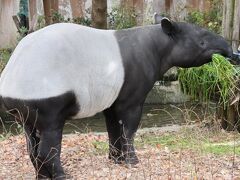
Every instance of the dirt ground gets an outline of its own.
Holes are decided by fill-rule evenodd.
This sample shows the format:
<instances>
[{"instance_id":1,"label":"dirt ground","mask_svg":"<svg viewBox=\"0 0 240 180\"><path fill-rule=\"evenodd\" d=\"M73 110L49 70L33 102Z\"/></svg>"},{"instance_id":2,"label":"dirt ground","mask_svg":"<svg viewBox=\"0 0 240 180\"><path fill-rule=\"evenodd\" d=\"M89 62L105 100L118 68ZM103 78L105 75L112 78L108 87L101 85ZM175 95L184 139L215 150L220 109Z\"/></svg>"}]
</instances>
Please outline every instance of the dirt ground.
<instances>
[{"instance_id":1,"label":"dirt ground","mask_svg":"<svg viewBox=\"0 0 240 180\"><path fill-rule=\"evenodd\" d=\"M164 145L160 144L155 145L147 144L137 148L137 153L141 163L134 167L128 167L124 165L117 165L108 160L106 147L101 148L98 144L106 146L107 138L106 134L97 135L97 134L90 133L88 134L77 134L67 135L63 137L62 163L66 172L72 176L72 179L117 179L154 179L170 179L227 179L240 180L240 156L231 154L221 156L208 153L200 153L190 148L171 149ZM24 135L20 135L10 137L0 142L0 180L17 179L34 179L35 175L34 170L27 153L26 148ZM157 136L161 136L162 132L154 135Z\"/></svg>"}]
</instances>

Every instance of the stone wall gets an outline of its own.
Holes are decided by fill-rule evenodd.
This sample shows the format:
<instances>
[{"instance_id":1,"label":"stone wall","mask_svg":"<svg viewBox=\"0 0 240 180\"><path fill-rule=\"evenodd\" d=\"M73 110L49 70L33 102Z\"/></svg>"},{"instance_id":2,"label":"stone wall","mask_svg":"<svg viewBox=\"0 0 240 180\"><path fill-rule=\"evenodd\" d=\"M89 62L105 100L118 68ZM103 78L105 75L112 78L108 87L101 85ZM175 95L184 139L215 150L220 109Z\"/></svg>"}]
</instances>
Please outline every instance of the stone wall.
<instances>
[{"instance_id":1,"label":"stone wall","mask_svg":"<svg viewBox=\"0 0 240 180\"><path fill-rule=\"evenodd\" d=\"M153 88L149 93L146 99L145 103L150 104L180 104L186 102L190 100L190 96L185 95L181 90L180 84L178 80L177 72L177 68L175 67L174 67L170 69L164 74L163 81L160 81L156 82Z\"/></svg>"},{"instance_id":2,"label":"stone wall","mask_svg":"<svg viewBox=\"0 0 240 180\"><path fill-rule=\"evenodd\" d=\"M179 82L177 81L172 81L164 82L158 81L160 82L156 82L154 87L153 88L149 93L146 99L145 103L150 104L180 104L190 100L190 97L182 93Z\"/></svg>"}]
</instances>

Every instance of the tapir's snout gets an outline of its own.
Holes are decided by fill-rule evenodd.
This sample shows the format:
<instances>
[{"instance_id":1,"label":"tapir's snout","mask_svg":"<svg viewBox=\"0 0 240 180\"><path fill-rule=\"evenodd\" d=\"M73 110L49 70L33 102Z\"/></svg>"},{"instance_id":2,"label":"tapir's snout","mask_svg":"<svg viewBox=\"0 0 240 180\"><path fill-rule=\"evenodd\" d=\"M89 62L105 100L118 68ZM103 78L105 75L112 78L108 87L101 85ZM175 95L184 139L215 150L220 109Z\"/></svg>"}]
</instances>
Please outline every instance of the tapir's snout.
<instances>
[{"instance_id":1,"label":"tapir's snout","mask_svg":"<svg viewBox=\"0 0 240 180\"><path fill-rule=\"evenodd\" d=\"M233 56L233 50L231 46L228 46L226 53L225 57L226 56L228 58L232 58Z\"/></svg>"},{"instance_id":2,"label":"tapir's snout","mask_svg":"<svg viewBox=\"0 0 240 180\"><path fill-rule=\"evenodd\" d=\"M233 56L233 50L230 44L223 38L219 39L220 41L216 43L219 43L220 47L220 54L227 58L230 58L230 60Z\"/></svg>"},{"instance_id":3,"label":"tapir's snout","mask_svg":"<svg viewBox=\"0 0 240 180\"><path fill-rule=\"evenodd\" d=\"M233 50L231 46L222 36L218 35L216 35L215 38L212 39L212 47L209 48L211 49L215 49L216 51L215 53L221 54L223 56L227 58L230 58L230 60L233 56Z\"/></svg>"}]
</instances>

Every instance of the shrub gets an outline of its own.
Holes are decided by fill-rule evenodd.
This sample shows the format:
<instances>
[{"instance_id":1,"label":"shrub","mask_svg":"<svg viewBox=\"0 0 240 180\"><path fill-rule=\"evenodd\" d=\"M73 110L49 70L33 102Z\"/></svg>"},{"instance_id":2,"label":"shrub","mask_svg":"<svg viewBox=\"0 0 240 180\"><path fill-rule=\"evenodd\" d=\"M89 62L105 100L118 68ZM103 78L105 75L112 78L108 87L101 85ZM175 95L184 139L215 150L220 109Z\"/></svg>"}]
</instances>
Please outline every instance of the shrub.
<instances>
[{"instance_id":1,"label":"shrub","mask_svg":"<svg viewBox=\"0 0 240 180\"><path fill-rule=\"evenodd\" d=\"M8 61L11 55L12 51L12 49L1 49L0 52L0 73L1 73Z\"/></svg>"},{"instance_id":2,"label":"shrub","mask_svg":"<svg viewBox=\"0 0 240 180\"><path fill-rule=\"evenodd\" d=\"M113 8L111 12L110 12L108 16L109 18L109 28L112 29L124 29L133 27L137 25L137 21L136 18L137 16L134 9L132 8L120 7L116 7L114 8Z\"/></svg>"},{"instance_id":3,"label":"shrub","mask_svg":"<svg viewBox=\"0 0 240 180\"><path fill-rule=\"evenodd\" d=\"M202 12L198 11L190 11L187 16L185 20L188 22L193 23L205 28L209 29L209 30L219 34L221 33L222 15L222 3L216 0L209 0L210 2L210 9L207 11Z\"/></svg>"}]
</instances>

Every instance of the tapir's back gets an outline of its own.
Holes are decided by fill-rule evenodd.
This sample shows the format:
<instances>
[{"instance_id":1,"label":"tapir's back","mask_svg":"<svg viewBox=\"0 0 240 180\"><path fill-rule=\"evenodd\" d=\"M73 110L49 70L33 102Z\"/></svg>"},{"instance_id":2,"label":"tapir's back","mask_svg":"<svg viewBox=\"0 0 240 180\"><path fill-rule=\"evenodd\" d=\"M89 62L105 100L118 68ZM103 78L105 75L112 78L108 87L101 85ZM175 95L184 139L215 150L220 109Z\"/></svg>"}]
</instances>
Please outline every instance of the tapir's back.
<instances>
[{"instance_id":1,"label":"tapir's back","mask_svg":"<svg viewBox=\"0 0 240 180\"><path fill-rule=\"evenodd\" d=\"M20 42L9 61L1 76L0 85L0 95L4 97L8 97L17 99L34 100L58 96L70 91L75 94L81 110L77 116L84 117L90 116L110 106L116 98L122 86L124 73L121 57L117 41L114 35L114 31L109 31L99 30L78 25L62 23L50 26L29 35Z\"/></svg>"}]
</instances>

